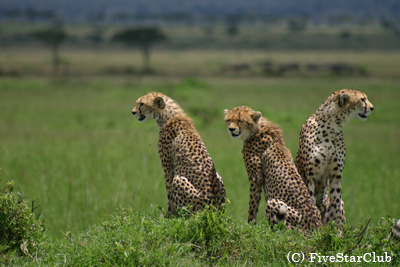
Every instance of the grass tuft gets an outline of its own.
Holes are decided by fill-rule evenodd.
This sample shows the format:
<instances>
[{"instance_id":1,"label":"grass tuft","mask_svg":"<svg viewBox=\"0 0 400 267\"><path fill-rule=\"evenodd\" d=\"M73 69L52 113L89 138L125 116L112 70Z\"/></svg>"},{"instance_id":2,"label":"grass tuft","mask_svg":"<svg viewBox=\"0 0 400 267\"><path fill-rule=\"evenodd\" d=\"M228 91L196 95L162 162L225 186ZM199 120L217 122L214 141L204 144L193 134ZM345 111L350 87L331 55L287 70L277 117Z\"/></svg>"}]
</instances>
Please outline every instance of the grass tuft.
<instances>
[{"instance_id":1,"label":"grass tuft","mask_svg":"<svg viewBox=\"0 0 400 267\"><path fill-rule=\"evenodd\" d=\"M45 227L44 223L34 212L36 208L33 201L30 206L22 194L18 192L14 192L14 182L10 180L0 191L0 259L7 262L7 254L10 252L15 252L19 255L26 255L32 258L38 257L37 256L40 241L44 236Z\"/></svg>"}]
</instances>

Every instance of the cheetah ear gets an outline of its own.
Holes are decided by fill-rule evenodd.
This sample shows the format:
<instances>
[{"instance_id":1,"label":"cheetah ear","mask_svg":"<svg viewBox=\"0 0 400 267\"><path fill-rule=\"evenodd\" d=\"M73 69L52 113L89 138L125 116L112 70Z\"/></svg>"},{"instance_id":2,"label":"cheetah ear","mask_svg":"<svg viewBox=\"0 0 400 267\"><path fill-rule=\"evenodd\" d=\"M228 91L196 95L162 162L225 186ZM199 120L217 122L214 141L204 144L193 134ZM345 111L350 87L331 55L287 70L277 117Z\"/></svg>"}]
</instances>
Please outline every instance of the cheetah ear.
<instances>
[{"instance_id":1,"label":"cheetah ear","mask_svg":"<svg viewBox=\"0 0 400 267\"><path fill-rule=\"evenodd\" d=\"M162 97L157 97L154 99L154 103L160 108L163 109L165 107L165 103Z\"/></svg>"},{"instance_id":2,"label":"cheetah ear","mask_svg":"<svg viewBox=\"0 0 400 267\"><path fill-rule=\"evenodd\" d=\"M339 101L338 103L340 107L344 106L348 101L349 99L349 95L347 93L343 93L339 95Z\"/></svg>"},{"instance_id":3,"label":"cheetah ear","mask_svg":"<svg viewBox=\"0 0 400 267\"><path fill-rule=\"evenodd\" d=\"M255 122L259 122L257 121L261 118L262 114L261 112L255 112L252 114L252 118Z\"/></svg>"},{"instance_id":4,"label":"cheetah ear","mask_svg":"<svg viewBox=\"0 0 400 267\"><path fill-rule=\"evenodd\" d=\"M224 115L225 115L230 111L228 109L224 109Z\"/></svg>"}]
</instances>

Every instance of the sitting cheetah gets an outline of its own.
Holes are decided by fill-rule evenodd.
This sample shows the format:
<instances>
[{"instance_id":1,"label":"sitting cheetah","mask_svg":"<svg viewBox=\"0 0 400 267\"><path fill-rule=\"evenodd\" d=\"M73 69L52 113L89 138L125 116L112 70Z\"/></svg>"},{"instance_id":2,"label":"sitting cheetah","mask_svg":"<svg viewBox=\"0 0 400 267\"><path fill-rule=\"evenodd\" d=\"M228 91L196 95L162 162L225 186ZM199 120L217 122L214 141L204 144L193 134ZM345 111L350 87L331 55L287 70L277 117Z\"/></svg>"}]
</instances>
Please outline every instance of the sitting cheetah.
<instances>
[{"instance_id":1,"label":"sitting cheetah","mask_svg":"<svg viewBox=\"0 0 400 267\"><path fill-rule=\"evenodd\" d=\"M330 95L318 109L303 125L300 134L299 147L295 163L298 170L309 190L311 196L321 213L323 224L328 224L329 221L335 221L336 226L340 228L346 221L343 203L341 196L341 180L345 157L345 146L342 131L343 125L355 117L365 121L374 108L368 100L366 95L360 91L344 89Z\"/></svg>"},{"instance_id":2,"label":"sitting cheetah","mask_svg":"<svg viewBox=\"0 0 400 267\"><path fill-rule=\"evenodd\" d=\"M240 138L244 143L242 151L243 156L250 182L250 196L248 222L255 222L261 197L262 189L264 187L264 195L267 203L267 207L266 211L268 220L273 223L281 222L291 228L299 226L304 230L309 229L315 229L321 226L321 222L320 213L313 202L305 185L297 171L290 152L285 145L281 129L275 124L264 118L260 112L253 111L250 107L241 106L230 110L225 110L225 121L228 128L229 132L233 138Z\"/></svg>"},{"instance_id":3,"label":"sitting cheetah","mask_svg":"<svg viewBox=\"0 0 400 267\"><path fill-rule=\"evenodd\" d=\"M201 209L206 205L213 204L218 206L225 202L225 191L223 181L216 171L212 160L203 142L195 128L192 121L184 112L180 106L167 96L161 93L152 92L137 99L136 104L132 111L133 115L141 122L143 122L150 118L155 120L159 128L159 135L158 150L165 176L166 187L168 200L168 211L170 214L175 212L178 207L187 207L192 205L193 211Z\"/></svg>"}]
</instances>

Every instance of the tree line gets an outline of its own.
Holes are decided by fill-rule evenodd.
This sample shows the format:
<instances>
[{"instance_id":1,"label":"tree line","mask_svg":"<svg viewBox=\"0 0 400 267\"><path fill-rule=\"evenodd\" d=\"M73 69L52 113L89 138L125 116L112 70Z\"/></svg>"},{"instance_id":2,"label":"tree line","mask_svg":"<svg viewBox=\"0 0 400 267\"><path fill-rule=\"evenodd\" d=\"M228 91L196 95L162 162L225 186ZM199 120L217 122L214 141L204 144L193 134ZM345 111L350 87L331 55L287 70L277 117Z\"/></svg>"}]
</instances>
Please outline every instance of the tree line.
<instances>
[{"instance_id":1,"label":"tree line","mask_svg":"<svg viewBox=\"0 0 400 267\"><path fill-rule=\"evenodd\" d=\"M167 39L166 35L157 27L151 26L142 26L140 27L131 27L118 31L113 35L112 40L116 42L122 43L130 47L134 47L135 46L139 48L142 54L143 62L142 73L149 73L152 71L150 63L150 59L151 51L154 45ZM32 32L31 36L45 44L51 51L52 57L53 73L56 74L60 73L62 62L60 54L60 47L68 39L68 34L63 24L59 21L55 21L50 27Z\"/></svg>"}]
</instances>

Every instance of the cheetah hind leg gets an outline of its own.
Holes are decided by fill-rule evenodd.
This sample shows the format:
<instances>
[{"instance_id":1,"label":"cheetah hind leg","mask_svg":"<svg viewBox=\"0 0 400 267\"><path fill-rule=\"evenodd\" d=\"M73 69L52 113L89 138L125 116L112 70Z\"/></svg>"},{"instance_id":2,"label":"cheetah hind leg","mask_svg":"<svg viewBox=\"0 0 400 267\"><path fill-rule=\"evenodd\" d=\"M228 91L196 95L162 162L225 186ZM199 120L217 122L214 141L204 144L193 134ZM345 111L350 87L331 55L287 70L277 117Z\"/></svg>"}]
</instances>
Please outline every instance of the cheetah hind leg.
<instances>
[{"instance_id":1,"label":"cheetah hind leg","mask_svg":"<svg viewBox=\"0 0 400 267\"><path fill-rule=\"evenodd\" d=\"M209 201L204 192L203 193L196 189L190 181L185 177L180 175L176 175L173 180L172 186L174 207L191 207L191 210L194 211L203 209L206 204L209 204Z\"/></svg>"},{"instance_id":2,"label":"cheetah hind leg","mask_svg":"<svg viewBox=\"0 0 400 267\"><path fill-rule=\"evenodd\" d=\"M292 229L294 228L301 223L301 219L302 217L300 213L295 209L290 206L289 206L284 202L280 200L276 199L271 199L267 201L267 209L266 207L267 220L273 223L274 224L281 222L289 228Z\"/></svg>"}]
</instances>

